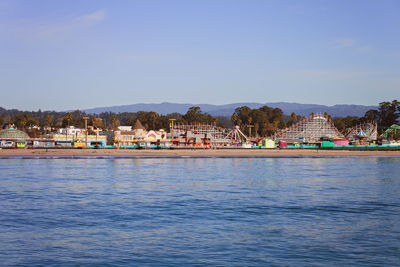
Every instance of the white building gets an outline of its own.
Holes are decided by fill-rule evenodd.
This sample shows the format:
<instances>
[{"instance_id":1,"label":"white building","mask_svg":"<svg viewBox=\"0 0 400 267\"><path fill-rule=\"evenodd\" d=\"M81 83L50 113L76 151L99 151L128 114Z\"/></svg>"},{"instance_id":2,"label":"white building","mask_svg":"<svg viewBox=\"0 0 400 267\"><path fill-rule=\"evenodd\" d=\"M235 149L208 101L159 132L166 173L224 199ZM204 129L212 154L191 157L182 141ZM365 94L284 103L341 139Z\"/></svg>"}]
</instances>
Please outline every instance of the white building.
<instances>
[{"instance_id":1,"label":"white building","mask_svg":"<svg viewBox=\"0 0 400 267\"><path fill-rule=\"evenodd\" d=\"M118 130L125 132L126 131L132 131L132 126L120 126L119 125Z\"/></svg>"},{"instance_id":2,"label":"white building","mask_svg":"<svg viewBox=\"0 0 400 267\"><path fill-rule=\"evenodd\" d=\"M62 128L58 129L58 134L69 135L78 135L82 133L83 134L85 133L85 129L77 128L76 128L73 126L68 126L70 127Z\"/></svg>"}]
</instances>

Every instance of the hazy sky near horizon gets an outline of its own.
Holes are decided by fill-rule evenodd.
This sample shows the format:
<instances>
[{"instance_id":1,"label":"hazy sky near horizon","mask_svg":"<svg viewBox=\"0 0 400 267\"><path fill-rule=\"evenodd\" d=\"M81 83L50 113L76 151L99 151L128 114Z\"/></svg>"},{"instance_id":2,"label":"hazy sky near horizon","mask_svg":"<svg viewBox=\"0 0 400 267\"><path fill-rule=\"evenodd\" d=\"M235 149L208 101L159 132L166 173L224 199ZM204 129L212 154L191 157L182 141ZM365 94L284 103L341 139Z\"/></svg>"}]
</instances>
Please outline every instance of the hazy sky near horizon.
<instances>
[{"instance_id":1,"label":"hazy sky near horizon","mask_svg":"<svg viewBox=\"0 0 400 267\"><path fill-rule=\"evenodd\" d=\"M400 1L329 1L317 0L313 1L215 0L190 1L80 0L58 1L0 0L0 107L28 110L64 110L139 103L156 103L165 102L222 104L241 102L275 102L279 101L333 105L338 104L353 104L376 105L381 102L400 98Z\"/></svg>"}]
</instances>

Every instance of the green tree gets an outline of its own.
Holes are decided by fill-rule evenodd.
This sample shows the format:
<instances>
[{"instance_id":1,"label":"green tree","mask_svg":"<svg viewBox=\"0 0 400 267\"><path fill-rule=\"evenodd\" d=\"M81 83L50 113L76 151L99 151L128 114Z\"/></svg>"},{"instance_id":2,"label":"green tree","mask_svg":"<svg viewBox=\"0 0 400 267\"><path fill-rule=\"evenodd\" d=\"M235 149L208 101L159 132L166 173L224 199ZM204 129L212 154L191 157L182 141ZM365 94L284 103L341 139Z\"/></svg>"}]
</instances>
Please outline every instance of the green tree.
<instances>
[{"instance_id":1,"label":"green tree","mask_svg":"<svg viewBox=\"0 0 400 267\"><path fill-rule=\"evenodd\" d=\"M120 126L120 122L118 118L114 113L111 117L111 124L113 129L115 129L119 127Z\"/></svg>"},{"instance_id":2,"label":"green tree","mask_svg":"<svg viewBox=\"0 0 400 267\"><path fill-rule=\"evenodd\" d=\"M362 122L378 122L379 118L379 114L378 110L376 110L370 109L372 110L368 110L365 114L364 117L361 118Z\"/></svg>"},{"instance_id":3,"label":"green tree","mask_svg":"<svg viewBox=\"0 0 400 267\"><path fill-rule=\"evenodd\" d=\"M291 125L295 124L297 121L297 115L293 112L292 111L289 122L288 124Z\"/></svg>"},{"instance_id":4,"label":"green tree","mask_svg":"<svg viewBox=\"0 0 400 267\"><path fill-rule=\"evenodd\" d=\"M53 120L54 116L49 114L47 114L45 118L45 121L46 125L51 127L53 123Z\"/></svg>"},{"instance_id":5,"label":"green tree","mask_svg":"<svg viewBox=\"0 0 400 267\"><path fill-rule=\"evenodd\" d=\"M400 106L400 102L396 100L391 101L393 102L383 102L379 104L379 116L379 123L383 126L390 126L397 123L397 121L400 115L399 112Z\"/></svg>"},{"instance_id":6,"label":"green tree","mask_svg":"<svg viewBox=\"0 0 400 267\"><path fill-rule=\"evenodd\" d=\"M15 118L15 124L18 129L24 129L29 119L28 115L24 114L20 115L17 115Z\"/></svg>"},{"instance_id":7,"label":"green tree","mask_svg":"<svg viewBox=\"0 0 400 267\"><path fill-rule=\"evenodd\" d=\"M168 130L169 128L170 121L169 120L169 119L174 117L166 116L160 116L157 121L156 125L156 129L161 129ZM182 120L181 118L180 120Z\"/></svg>"},{"instance_id":8,"label":"green tree","mask_svg":"<svg viewBox=\"0 0 400 267\"><path fill-rule=\"evenodd\" d=\"M62 127L64 127L64 128L71 125L72 120L73 118L72 119L72 114L69 112L67 112L64 116L62 122Z\"/></svg>"},{"instance_id":9,"label":"green tree","mask_svg":"<svg viewBox=\"0 0 400 267\"><path fill-rule=\"evenodd\" d=\"M149 126L150 124L152 128L152 130L156 130L156 127L157 121L159 118L160 117L158 113L154 112L148 112L146 115L146 122Z\"/></svg>"},{"instance_id":10,"label":"green tree","mask_svg":"<svg viewBox=\"0 0 400 267\"><path fill-rule=\"evenodd\" d=\"M346 128L345 122L344 122L343 118L339 117L337 117L333 119L334 126L341 132L343 133Z\"/></svg>"},{"instance_id":11,"label":"green tree","mask_svg":"<svg viewBox=\"0 0 400 267\"><path fill-rule=\"evenodd\" d=\"M84 128L85 124L83 118L83 117L87 116L86 113L83 112L79 110L75 110L75 111L71 113L71 117L72 117L70 124L71 125L72 125L79 128Z\"/></svg>"},{"instance_id":12,"label":"green tree","mask_svg":"<svg viewBox=\"0 0 400 267\"><path fill-rule=\"evenodd\" d=\"M198 123L202 122L202 112L200 108L201 107L195 106L191 107L190 107L187 112L183 117L186 121L188 123Z\"/></svg>"},{"instance_id":13,"label":"green tree","mask_svg":"<svg viewBox=\"0 0 400 267\"><path fill-rule=\"evenodd\" d=\"M91 125L96 128L101 128L103 127L103 123L101 118L93 116L90 116L89 119L90 126Z\"/></svg>"},{"instance_id":14,"label":"green tree","mask_svg":"<svg viewBox=\"0 0 400 267\"><path fill-rule=\"evenodd\" d=\"M242 106L235 109L235 111L231 117L232 120L235 125L239 125L240 126L249 124L250 112L252 111L251 108L250 108L246 106Z\"/></svg>"},{"instance_id":15,"label":"green tree","mask_svg":"<svg viewBox=\"0 0 400 267\"><path fill-rule=\"evenodd\" d=\"M26 126L29 127L38 126L39 124L37 121L31 118L28 118L27 123L26 121Z\"/></svg>"},{"instance_id":16,"label":"green tree","mask_svg":"<svg viewBox=\"0 0 400 267\"><path fill-rule=\"evenodd\" d=\"M391 101L393 102L388 102L388 101L379 103L379 107L378 110L372 109L367 111L364 116L359 120L362 122L368 122L372 121L376 122L381 126L390 126L397 123L400 116L400 102L396 100Z\"/></svg>"},{"instance_id":17,"label":"green tree","mask_svg":"<svg viewBox=\"0 0 400 267\"><path fill-rule=\"evenodd\" d=\"M236 108L234 113L231 118L232 118L233 123L240 126L241 130L247 134L249 133L248 125L253 125L254 129L253 133L259 136L270 136L280 128L286 127L283 118L283 113L281 109L277 108L273 108L266 106L264 106L258 109L252 109L246 106Z\"/></svg>"},{"instance_id":18,"label":"green tree","mask_svg":"<svg viewBox=\"0 0 400 267\"><path fill-rule=\"evenodd\" d=\"M345 133L347 129L351 128L355 126L359 123L359 121L358 117L352 116L349 116L345 117L337 117L333 119L333 122L335 126L340 132Z\"/></svg>"}]
</instances>

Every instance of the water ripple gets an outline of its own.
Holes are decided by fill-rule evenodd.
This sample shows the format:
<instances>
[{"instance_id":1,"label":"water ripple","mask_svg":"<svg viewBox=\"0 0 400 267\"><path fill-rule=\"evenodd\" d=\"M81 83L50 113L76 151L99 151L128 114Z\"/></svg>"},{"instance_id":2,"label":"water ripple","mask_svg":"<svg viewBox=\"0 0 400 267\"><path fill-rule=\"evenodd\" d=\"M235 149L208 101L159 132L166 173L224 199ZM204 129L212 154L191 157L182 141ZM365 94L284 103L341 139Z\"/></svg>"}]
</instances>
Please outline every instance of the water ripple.
<instances>
[{"instance_id":1,"label":"water ripple","mask_svg":"<svg viewBox=\"0 0 400 267\"><path fill-rule=\"evenodd\" d=\"M127 266L205 266L329 266L336 265L397 266L400 261L400 158L380 157L308 158L93 158L4 158L0 160L1 178L0 191L0 258L2 265L43 266L78 265Z\"/></svg>"}]
</instances>

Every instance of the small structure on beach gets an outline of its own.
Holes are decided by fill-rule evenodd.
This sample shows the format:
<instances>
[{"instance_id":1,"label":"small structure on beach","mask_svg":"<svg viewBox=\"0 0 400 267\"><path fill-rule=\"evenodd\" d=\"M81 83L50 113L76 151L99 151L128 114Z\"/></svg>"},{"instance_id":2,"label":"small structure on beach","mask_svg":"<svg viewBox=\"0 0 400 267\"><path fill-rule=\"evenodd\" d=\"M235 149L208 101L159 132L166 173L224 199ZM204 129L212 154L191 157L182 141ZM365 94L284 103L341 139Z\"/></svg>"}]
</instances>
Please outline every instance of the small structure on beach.
<instances>
[{"instance_id":1,"label":"small structure on beach","mask_svg":"<svg viewBox=\"0 0 400 267\"><path fill-rule=\"evenodd\" d=\"M348 146L349 144L349 140L345 139L337 139L333 140L334 145L337 146Z\"/></svg>"},{"instance_id":2,"label":"small structure on beach","mask_svg":"<svg viewBox=\"0 0 400 267\"><path fill-rule=\"evenodd\" d=\"M268 139L264 139L262 142L262 147L267 148L276 148L276 144L274 140L267 138Z\"/></svg>"}]
</instances>

